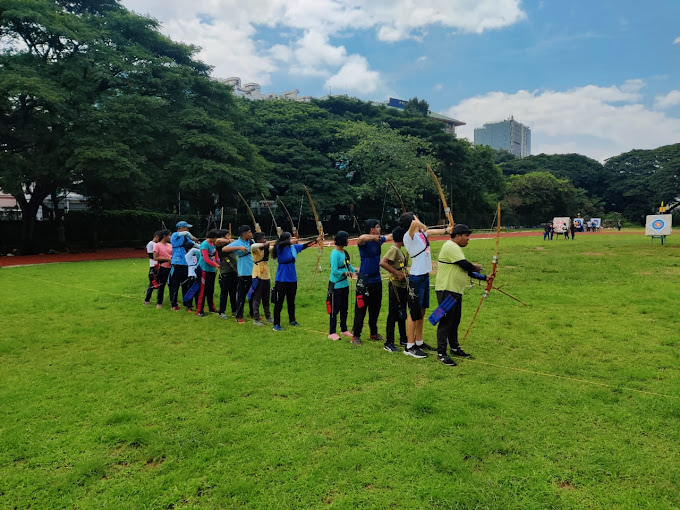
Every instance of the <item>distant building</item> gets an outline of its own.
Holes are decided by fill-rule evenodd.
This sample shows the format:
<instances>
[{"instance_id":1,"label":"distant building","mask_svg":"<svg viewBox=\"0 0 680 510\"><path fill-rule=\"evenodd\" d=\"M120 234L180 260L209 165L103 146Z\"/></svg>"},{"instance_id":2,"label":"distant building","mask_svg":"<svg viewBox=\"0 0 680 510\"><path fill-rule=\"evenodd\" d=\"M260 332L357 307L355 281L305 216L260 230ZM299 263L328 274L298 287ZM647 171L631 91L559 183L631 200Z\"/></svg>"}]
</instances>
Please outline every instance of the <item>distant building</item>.
<instances>
[{"instance_id":1,"label":"distant building","mask_svg":"<svg viewBox=\"0 0 680 510\"><path fill-rule=\"evenodd\" d=\"M295 89L281 94L262 94L260 84L251 82L242 85L240 77L230 77L232 78L221 79L217 79L218 82L224 83L232 87L235 95L247 98L253 100L276 100L281 99L302 102L307 102L311 100L312 96L298 96L299 90Z\"/></svg>"},{"instance_id":2,"label":"distant building","mask_svg":"<svg viewBox=\"0 0 680 510\"><path fill-rule=\"evenodd\" d=\"M474 145L487 145L495 149L506 150L518 157L522 158L531 155L531 132L528 127L518 122L512 116L508 119L500 122L484 124L482 128L475 128L474 133Z\"/></svg>"},{"instance_id":3,"label":"distant building","mask_svg":"<svg viewBox=\"0 0 680 510\"><path fill-rule=\"evenodd\" d=\"M441 122L445 124L443 131L456 137L455 128L466 124L466 123L428 110L428 117ZM408 101L394 98L390 98L387 102L387 106L404 110Z\"/></svg>"}]
</instances>

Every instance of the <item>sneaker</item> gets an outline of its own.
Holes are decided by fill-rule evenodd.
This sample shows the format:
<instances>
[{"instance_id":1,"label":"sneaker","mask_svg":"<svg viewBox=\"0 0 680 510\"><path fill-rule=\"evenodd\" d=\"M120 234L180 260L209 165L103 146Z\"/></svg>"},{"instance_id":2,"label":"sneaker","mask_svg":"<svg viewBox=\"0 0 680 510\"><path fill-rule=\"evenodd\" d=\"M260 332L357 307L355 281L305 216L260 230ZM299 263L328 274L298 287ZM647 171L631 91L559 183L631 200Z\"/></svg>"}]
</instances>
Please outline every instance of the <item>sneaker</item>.
<instances>
[{"instance_id":1,"label":"sneaker","mask_svg":"<svg viewBox=\"0 0 680 510\"><path fill-rule=\"evenodd\" d=\"M384 350L388 352L398 352L401 350L395 346L394 343L387 343L385 344L384 345Z\"/></svg>"},{"instance_id":2,"label":"sneaker","mask_svg":"<svg viewBox=\"0 0 680 510\"><path fill-rule=\"evenodd\" d=\"M412 347L404 350L404 354L407 355L420 359L428 357L426 356L428 355L421 350L420 350L416 344Z\"/></svg>"},{"instance_id":3,"label":"sneaker","mask_svg":"<svg viewBox=\"0 0 680 510\"><path fill-rule=\"evenodd\" d=\"M351 332L348 331L345 331L341 332L342 335L347 337L351 337L353 336Z\"/></svg>"},{"instance_id":4,"label":"sneaker","mask_svg":"<svg viewBox=\"0 0 680 510\"><path fill-rule=\"evenodd\" d=\"M301 325L296 321L292 321L288 323L290 324L288 325L298 327Z\"/></svg>"},{"instance_id":5,"label":"sneaker","mask_svg":"<svg viewBox=\"0 0 680 510\"><path fill-rule=\"evenodd\" d=\"M399 343L402 347L406 348L407 344L407 341L403 340L400 339Z\"/></svg>"},{"instance_id":6,"label":"sneaker","mask_svg":"<svg viewBox=\"0 0 680 510\"><path fill-rule=\"evenodd\" d=\"M273 331L279 331L277 332L283 331L283 328L279 325L274 325L273 327Z\"/></svg>"},{"instance_id":7,"label":"sneaker","mask_svg":"<svg viewBox=\"0 0 680 510\"><path fill-rule=\"evenodd\" d=\"M174 306L170 308L172 309L170 310L174 311L178 311L180 310L179 306Z\"/></svg>"},{"instance_id":8,"label":"sneaker","mask_svg":"<svg viewBox=\"0 0 680 510\"><path fill-rule=\"evenodd\" d=\"M434 351L438 350L436 349L424 342L420 345L418 345L419 349L424 350Z\"/></svg>"},{"instance_id":9,"label":"sneaker","mask_svg":"<svg viewBox=\"0 0 680 510\"><path fill-rule=\"evenodd\" d=\"M351 342L353 345L360 346L362 345L362 343L359 337L353 336L352 337Z\"/></svg>"},{"instance_id":10,"label":"sneaker","mask_svg":"<svg viewBox=\"0 0 680 510\"><path fill-rule=\"evenodd\" d=\"M223 313L219 315L220 318L225 320L229 319L229 316L224 313Z\"/></svg>"},{"instance_id":11,"label":"sneaker","mask_svg":"<svg viewBox=\"0 0 680 510\"><path fill-rule=\"evenodd\" d=\"M162 304L157 304L156 307L157 309L161 309L162 308Z\"/></svg>"},{"instance_id":12,"label":"sneaker","mask_svg":"<svg viewBox=\"0 0 680 510\"><path fill-rule=\"evenodd\" d=\"M445 365L450 366L457 366L456 362L447 355L441 355L441 354L437 356L437 360Z\"/></svg>"},{"instance_id":13,"label":"sneaker","mask_svg":"<svg viewBox=\"0 0 680 510\"><path fill-rule=\"evenodd\" d=\"M209 312L215 314L220 313L215 309L210 309Z\"/></svg>"},{"instance_id":14,"label":"sneaker","mask_svg":"<svg viewBox=\"0 0 680 510\"><path fill-rule=\"evenodd\" d=\"M471 354L467 353L460 348L456 349L451 349L451 355L462 358L466 358L470 359L474 357Z\"/></svg>"},{"instance_id":15,"label":"sneaker","mask_svg":"<svg viewBox=\"0 0 680 510\"><path fill-rule=\"evenodd\" d=\"M273 324L274 323L274 319L272 317L268 317L267 319L266 317L266 321L271 324Z\"/></svg>"},{"instance_id":16,"label":"sneaker","mask_svg":"<svg viewBox=\"0 0 680 510\"><path fill-rule=\"evenodd\" d=\"M236 322L242 324L240 323L245 323L245 322L244 318L240 317L242 318L238 318L237 317Z\"/></svg>"},{"instance_id":17,"label":"sneaker","mask_svg":"<svg viewBox=\"0 0 680 510\"><path fill-rule=\"evenodd\" d=\"M196 315L199 317L205 317L205 313L203 312L198 312Z\"/></svg>"},{"instance_id":18,"label":"sneaker","mask_svg":"<svg viewBox=\"0 0 680 510\"><path fill-rule=\"evenodd\" d=\"M264 323L258 320L257 320L253 321L253 323L254 325L259 327L264 326Z\"/></svg>"},{"instance_id":19,"label":"sneaker","mask_svg":"<svg viewBox=\"0 0 680 510\"><path fill-rule=\"evenodd\" d=\"M192 313L193 311L191 307L187 307L186 309L188 313Z\"/></svg>"},{"instance_id":20,"label":"sneaker","mask_svg":"<svg viewBox=\"0 0 680 510\"><path fill-rule=\"evenodd\" d=\"M383 337L379 334L374 334L376 335L370 335L369 338L370 340L377 341L385 342L385 338Z\"/></svg>"},{"instance_id":21,"label":"sneaker","mask_svg":"<svg viewBox=\"0 0 680 510\"><path fill-rule=\"evenodd\" d=\"M328 335L328 338L334 341L340 340L340 336L334 333Z\"/></svg>"},{"instance_id":22,"label":"sneaker","mask_svg":"<svg viewBox=\"0 0 680 510\"><path fill-rule=\"evenodd\" d=\"M152 303L149 301L144 301L143 304L145 305L149 305Z\"/></svg>"}]
</instances>

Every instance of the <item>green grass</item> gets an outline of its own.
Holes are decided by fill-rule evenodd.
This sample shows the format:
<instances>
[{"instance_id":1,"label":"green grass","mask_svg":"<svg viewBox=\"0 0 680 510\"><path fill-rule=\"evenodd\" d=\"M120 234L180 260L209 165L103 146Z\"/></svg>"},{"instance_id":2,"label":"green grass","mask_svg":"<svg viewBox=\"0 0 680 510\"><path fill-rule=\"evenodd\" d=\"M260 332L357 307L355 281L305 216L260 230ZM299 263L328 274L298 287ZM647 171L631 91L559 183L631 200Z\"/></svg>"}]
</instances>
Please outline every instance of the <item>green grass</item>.
<instances>
[{"instance_id":1,"label":"green grass","mask_svg":"<svg viewBox=\"0 0 680 510\"><path fill-rule=\"evenodd\" d=\"M491 294L464 346L477 357L454 368L383 351L380 344L367 342L360 348L326 339L325 274L321 272L311 293L306 292L317 251L303 251L299 266L298 319L305 329L276 333L266 328L140 306L147 278L145 260L44 265L0 270L0 508L217 508L518 508L680 508L680 335L677 328L677 301L680 272L680 246L652 244L643 235L587 236L544 243L540 234L533 238L502 239L498 284L528 303L526 308L497 293ZM469 259L489 264L493 247L491 241L472 241L466 252ZM468 326L482 291L476 286L464 298L463 330ZM425 340L434 345L435 330L427 324Z\"/></svg>"}]
</instances>

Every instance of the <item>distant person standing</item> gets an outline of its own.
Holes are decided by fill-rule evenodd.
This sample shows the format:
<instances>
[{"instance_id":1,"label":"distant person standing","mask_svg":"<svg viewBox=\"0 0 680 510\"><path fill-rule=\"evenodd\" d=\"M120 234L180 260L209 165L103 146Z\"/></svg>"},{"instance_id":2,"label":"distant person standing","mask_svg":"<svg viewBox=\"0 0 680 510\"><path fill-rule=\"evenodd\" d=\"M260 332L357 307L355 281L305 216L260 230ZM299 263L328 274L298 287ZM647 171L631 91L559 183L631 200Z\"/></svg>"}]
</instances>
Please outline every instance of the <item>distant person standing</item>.
<instances>
[{"instance_id":1,"label":"distant person standing","mask_svg":"<svg viewBox=\"0 0 680 510\"><path fill-rule=\"evenodd\" d=\"M335 247L330 256L330 269L329 284L327 302L330 297L329 316L329 333L328 338L335 341L341 339L337 332L337 323L338 313L340 316L340 324L341 334L351 338L352 334L348 330L347 320L348 316L349 300L349 283L348 278L355 274L356 270L351 263L349 254L345 249L348 243L349 235L346 231L337 231L335 238Z\"/></svg>"},{"instance_id":2,"label":"distant person standing","mask_svg":"<svg viewBox=\"0 0 680 510\"><path fill-rule=\"evenodd\" d=\"M169 278L171 267L171 262L173 254L173 250L170 242L171 234L169 230L165 229L158 232L159 241L154 246L154 260L158 262L159 266L157 277L158 286L157 291L157 308L162 308L164 297L164 290Z\"/></svg>"},{"instance_id":3,"label":"distant person standing","mask_svg":"<svg viewBox=\"0 0 680 510\"><path fill-rule=\"evenodd\" d=\"M256 232L253 237L254 243L251 247L251 252L253 256L253 267L251 288L253 289L251 302L252 302L254 325L259 326L264 326L260 313L260 304L262 304L265 319L269 324L274 322L270 312L271 275L270 277L269 257L272 246L266 241L264 232Z\"/></svg>"},{"instance_id":4,"label":"distant person standing","mask_svg":"<svg viewBox=\"0 0 680 510\"><path fill-rule=\"evenodd\" d=\"M586 222L586 232L591 232L592 227L592 223L590 220Z\"/></svg>"},{"instance_id":5,"label":"distant person standing","mask_svg":"<svg viewBox=\"0 0 680 510\"><path fill-rule=\"evenodd\" d=\"M249 316L253 318L253 312L252 301L247 300L247 294L252 284L252 276L254 264L251 250L253 234L250 226L246 225L239 226L239 238L223 248L222 251L226 253L234 252L238 257L237 267L238 275L237 308L235 315L237 323L245 323L244 314L246 301L248 301L249 311Z\"/></svg>"},{"instance_id":6,"label":"distant person standing","mask_svg":"<svg viewBox=\"0 0 680 510\"><path fill-rule=\"evenodd\" d=\"M544 241L548 239L550 235L550 224L546 224L544 227L544 234L543 239Z\"/></svg>"},{"instance_id":7,"label":"distant person standing","mask_svg":"<svg viewBox=\"0 0 680 510\"><path fill-rule=\"evenodd\" d=\"M406 330L408 293L407 272L408 255L402 252L403 238L406 230L398 225L392 232L394 244L390 248L385 256L381 259L380 266L389 273L388 294L388 312L386 328L386 340L383 349L388 352L400 352L395 345L395 324L399 327L400 344L406 347L408 335Z\"/></svg>"},{"instance_id":8,"label":"distant person standing","mask_svg":"<svg viewBox=\"0 0 680 510\"><path fill-rule=\"evenodd\" d=\"M563 226L563 234L565 238L565 239L569 239L569 228L565 223Z\"/></svg>"},{"instance_id":9,"label":"distant person standing","mask_svg":"<svg viewBox=\"0 0 680 510\"><path fill-rule=\"evenodd\" d=\"M573 240L575 235L576 229L576 224L572 222L571 226L570 224L571 239Z\"/></svg>"},{"instance_id":10,"label":"distant person standing","mask_svg":"<svg viewBox=\"0 0 680 510\"><path fill-rule=\"evenodd\" d=\"M188 267L186 259L187 250L193 247L199 247L197 240L188 230L193 226L185 221L181 221L176 224L177 231L171 235L170 243L172 248L172 265L170 281L170 295L172 310L179 311L178 301L179 289L182 288L182 297L184 297L189 290L188 275Z\"/></svg>"},{"instance_id":11,"label":"distant person standing","mask_svg":"<svg viewBox=\"0 0 680 510\"><path fill-rule=\"evenodd\" d=\"M551 241L553 240L554 230L555 232L554 226L551 222L549 225L549 236Z\"/></svg>"},{"instance_id":12,"label":"distant person standing","mask_svg":"<svg viewBox=\"0 0 680 510\"><path fill-rule=\"evenodd\" d=\"M622 226L621 220L618 220L617 223L617 228L620 233Z\"/></svg>"},{"instance_id":13,"label":"distant person standing","mask_svg":"<svg viewBox=\"0 0 680 510\"><path fill-rule=\"evenodd\" d=\"M197 305L197 310L196 315L200 317L205 317L204 308L207 301L209 313L217 313L214 303L214 287L217 269L219 266L215 243L216 239L220 236L220 231L216 229L208 231L207 238L200 244L200 255L198 259L198 266L200 269L200 287Z\"/></svg>"},{"instance_id":14,"label":"distant person standing","mask_svg":"<svg viewBox=\"0 0 680 510\"><path fill-rule=\"evenodd\" d=\"M148 276L149 281L144 302L144 305L150 305L150 299L151 299L153 290L158 288L157 278L159 266L158 262L154 258L154 247L157 242L159 242L158 232L156 232L152 240L147 243L146 248L149 259L150 266Z\"/></svg>"}]
</instances>

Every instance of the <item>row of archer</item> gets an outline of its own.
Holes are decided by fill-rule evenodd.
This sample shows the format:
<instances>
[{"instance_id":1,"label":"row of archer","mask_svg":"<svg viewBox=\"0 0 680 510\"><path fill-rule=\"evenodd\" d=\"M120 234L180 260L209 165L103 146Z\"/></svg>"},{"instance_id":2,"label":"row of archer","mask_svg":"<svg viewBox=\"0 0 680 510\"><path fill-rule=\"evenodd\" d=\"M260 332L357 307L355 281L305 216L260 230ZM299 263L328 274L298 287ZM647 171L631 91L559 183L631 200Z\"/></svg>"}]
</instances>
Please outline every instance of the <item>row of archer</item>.
<instances>
[{"instance_id":1,"label":"row of archer","mask_svg":"<svg viewBox=\"0 0 680 510\"><path fill-rule=\"evenodd\" d=\"M424 350L435 350L423 341L423 322L429 303L430 287L429 280L432 264L428 236L449 233L452 238L443 247L439 257L440 270L435 288L439 305L428 319L433 324L438 324L438 359L447 365L456 365L446 352L448 342L453 356L469 357L460 347L457 338L464 281L469 277L488 282L483 300L491 289L496 270L496 258L491 275L480 275L481 266L467 262L461 250L469 241L470 230L464 225L449 226L444 229L429 229L412 213L405 213L399 220L399 226L388 236L382 236L379 220L367 220L368 233L357 238L362 263L358 272L351 264L349 255L345 249L349 240L348 232L340 231L335 235L335 247L329 259L330 273L326 303L329 316L329 339L340 340L336 331L338 314L341 334L350 338L353 344L360 345L364 319L369 314L370 339L383 341L386 352L398 352L394 340L394 328L398 325L405 354L418 358L428 357ZM295 297L297 289L296 259L298 254L319 240L300 243L289 232L283 232L275 242L268 242L262 232L253 232L249 226L240 226L238 239L232 241L227 230L212 229L200 246L188 231L192 225L179 221L175 234L165 230L158 233L158 242L147 247L154 262L162 264L158 270L150 269L150 282L145 303L149 303L154 284L160 282L158 307L162 307L163 282L169 275L173 308L178 311L177 298L180 285L183 291L184 304L190 311L197 293L196 307L198 316L204 316L204 303L208 303L209 311L226 318L226 304L229 297L237 322L243 323L246 301L256 325L263 326L265 321L274 323L273 331L281 331L281 312L284 300L288 303L289 325L299 326L295 317ZM382 299L381 267L389 273L390 280L388 284L389 306L385 339L378 332L377 325ZM354 318L352 332L348 330L349 279L358 275L354 297ZM272 296L274 318L269 315L270 272L269 255L279 261ZM220 267L220 310L216 309L213 300L215 276ZM198 259L196 283L191 285L192 258ZM380 254L382 244L391 241L395 243L385 255ZM184 279L183 265L188 266L188 278ZM412 262L410 272L406 270L409 258ZM260 304L264 311L264 319L260 314Z\"/></svg>"}]
</instances>

